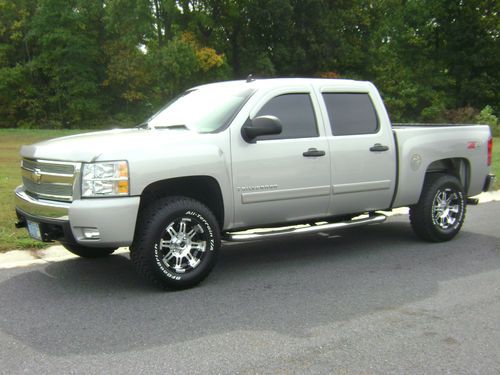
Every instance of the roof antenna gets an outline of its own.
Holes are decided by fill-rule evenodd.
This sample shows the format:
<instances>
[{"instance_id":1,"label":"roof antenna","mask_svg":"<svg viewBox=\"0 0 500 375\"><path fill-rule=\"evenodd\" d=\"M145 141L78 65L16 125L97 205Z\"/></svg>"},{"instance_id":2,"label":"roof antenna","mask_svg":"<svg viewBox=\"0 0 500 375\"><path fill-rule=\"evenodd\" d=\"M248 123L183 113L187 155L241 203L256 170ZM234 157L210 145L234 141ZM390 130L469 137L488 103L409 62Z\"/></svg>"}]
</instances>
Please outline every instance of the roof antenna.
<instances>
[{"instance_id":1,"label":"roof antenna","mask_svg":"<svg viewBox=\"0 0 500 375\"><path fill-rule=\"evenodd\" d=\"M255 81L257 79L255 78L254 78L252 74L249 74L246 79L247 84L249 82Z\"/></svg>"}]
</instances>

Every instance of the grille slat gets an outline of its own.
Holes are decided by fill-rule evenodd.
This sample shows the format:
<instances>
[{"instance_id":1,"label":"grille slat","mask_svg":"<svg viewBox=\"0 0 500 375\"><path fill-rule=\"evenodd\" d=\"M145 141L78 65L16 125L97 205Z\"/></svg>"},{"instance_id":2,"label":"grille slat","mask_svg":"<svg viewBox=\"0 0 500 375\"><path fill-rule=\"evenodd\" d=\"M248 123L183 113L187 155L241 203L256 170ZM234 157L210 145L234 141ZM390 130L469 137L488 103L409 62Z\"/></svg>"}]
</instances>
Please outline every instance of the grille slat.
<instances>
[{"instance_id":1,"label":"grille slat","mask_svg":"<svg viewBox=\"0 0 500 375\"><path fill-rule=\"evenodd\" d=\"M27 193L33 196L49 200L62 201L68 202L73 200L73 187L78 163L70 163L34 160L30 159L22 159L22 181Z\"/></svg>"},{"instance_id":2,"label":"grille slat","mask_svg":"<svg viewBox=\"0 0 500 375\"><path fill-rule=\"evenodd\" d=\"M62 196L71 197L72 195L72 186L63 184L44 184L46 183L36 184L26 178L23 178L23 183L27 190L36 194L41 194Z\"/></svg>"},{"instance_id":3,"label":"grille slat","mask_svg":"<svg viewBox=\"0 0 500 375\"><path fill-rule=\"evenodd\" d=\"M46 162L41 162L27 159L23 159L22 164L23 167L28 170L33 171L37 168L42 172L50 173L65 174L73 175L75 171L75 166L72 164L50 164Z\"/></svg>"}]
</instances>

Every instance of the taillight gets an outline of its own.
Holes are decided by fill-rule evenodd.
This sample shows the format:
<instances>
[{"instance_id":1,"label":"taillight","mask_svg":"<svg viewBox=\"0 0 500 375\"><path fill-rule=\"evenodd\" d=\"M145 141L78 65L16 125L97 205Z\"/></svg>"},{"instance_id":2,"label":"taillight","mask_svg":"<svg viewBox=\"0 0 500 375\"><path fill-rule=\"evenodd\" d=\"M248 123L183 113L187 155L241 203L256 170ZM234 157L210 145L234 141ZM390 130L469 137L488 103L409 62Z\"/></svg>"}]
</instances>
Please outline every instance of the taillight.
<instances>
[{"instance_id":1,"label":"taillight","mask_svg":"<svg viewBox=\"0 0 500 375\"><path fill-rule=\"evenodd\" d=\"M487 165L490 166L491 166L492 158L493 139L491 136L488 140L488 150Z\"/></svg>"}]
</instances>

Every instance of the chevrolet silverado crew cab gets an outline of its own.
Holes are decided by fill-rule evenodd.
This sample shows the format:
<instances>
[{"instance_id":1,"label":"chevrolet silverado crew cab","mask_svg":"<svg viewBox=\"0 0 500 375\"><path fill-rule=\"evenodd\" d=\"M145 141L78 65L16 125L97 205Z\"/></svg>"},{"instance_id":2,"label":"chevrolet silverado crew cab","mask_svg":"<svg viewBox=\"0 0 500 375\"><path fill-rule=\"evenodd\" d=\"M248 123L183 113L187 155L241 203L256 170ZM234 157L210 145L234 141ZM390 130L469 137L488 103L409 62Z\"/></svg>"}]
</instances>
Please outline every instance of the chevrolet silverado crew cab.
<instances>
[{"instance_id":1,"label":"chevrolet silverado crew cab","mask_svg":"<svg viewBox=\"0 0 500 375\"><path fill-rule=\"evenodd\" d=\"M137 128L95 132L60 138L22 147L22 185L15 190L18 227L26 227L33 238L43 241L60 241L66 249L82 257L102 257L122 246L130 247L131 260L145 278L162 288L186 288L201 282L214 267L222 240L243 241L316 232L381 222L386 218L381 212L404 206L410 206L410 222L417 236L429 241L448 241L458 233L464 221L466 204L474 201L471 197L491 188L494 178L490 173L492 140L488 126L448 126L392 125L377 89L369 82L323 79L250 79L203 85L186 91Z\"/></svg>"}]
</instances>

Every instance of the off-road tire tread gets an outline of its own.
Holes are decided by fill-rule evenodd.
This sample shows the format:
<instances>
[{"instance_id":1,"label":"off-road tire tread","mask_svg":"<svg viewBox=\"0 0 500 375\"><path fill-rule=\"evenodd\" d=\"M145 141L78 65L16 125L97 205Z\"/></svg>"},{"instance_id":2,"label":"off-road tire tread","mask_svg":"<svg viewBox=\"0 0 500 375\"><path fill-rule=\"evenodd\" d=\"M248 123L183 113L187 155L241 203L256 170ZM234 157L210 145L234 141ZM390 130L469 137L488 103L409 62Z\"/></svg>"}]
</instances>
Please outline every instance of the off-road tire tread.
<instances>
[{"instance_id":1,"label":"off-road tire tread","mask_svg":"<svg viewBox=\"0 0 500 375\"><path fill-rule=\"evenodd\" d=\"M465 194L462 186L459 180L453 176L441 173L431 173L426 175L422 192L418 203L414 205L410 206L409 216L411 225L414 232L418 237L426 241L433 242L441 242L451 240L460 230L465 219L466 211L466 204L464 201L463 208L462 221L455 231L446 235L437 231L434 226L430 218L430 212L432 209L433 200L437 188L448 183L453 183L462 190L462 195L465 202Z\"/></svg>"},{"instance_id":2,"label":"off-road tire tread","mask_svg":"<svg viewBox=\"0 0 500 375\"><path fill-rule=\"evenodd\" d=\"M163 198L152 203L141 212L138 219L141 223L137 227L133 243L130 248L130 257L133 264L136 269L147 281L160 289L167 290L179 290L192 287L203 281L208 275L210 271L214 266L220 244L220 232L217 220L211 211L204 205L195 199L179 196L174 196ZM141 245L149 242L149 236L154 234L149 233L149 228L151 228L164 210L175 211L189 209L201 213L212 227L215 239L215 256L210 267L204 275L192 282L180 284L174 284L172 280L167 280L159 275L157 269L152 265L146 253L152 249L143 247Z\"/></svg>"}]
</instances>

